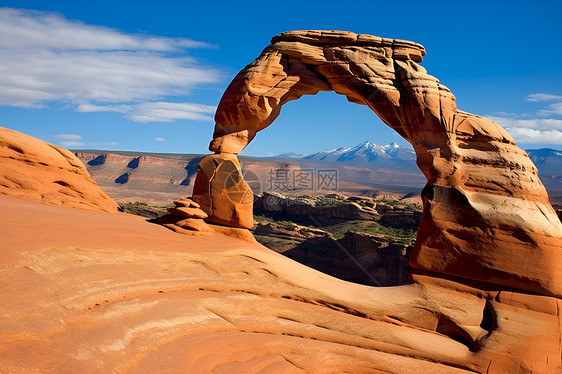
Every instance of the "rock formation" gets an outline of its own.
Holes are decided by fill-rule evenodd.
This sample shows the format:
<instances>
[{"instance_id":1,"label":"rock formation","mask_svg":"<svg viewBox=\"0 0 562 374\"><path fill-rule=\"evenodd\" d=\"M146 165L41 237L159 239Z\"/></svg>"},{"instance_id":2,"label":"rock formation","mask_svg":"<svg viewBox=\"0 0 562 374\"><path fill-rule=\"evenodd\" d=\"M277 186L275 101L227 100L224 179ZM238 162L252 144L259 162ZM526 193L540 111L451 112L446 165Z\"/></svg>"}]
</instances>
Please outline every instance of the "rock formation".
<instances>
[{"instance_id":1,"label":"rock formation","mask_svg":"<svg viewBox=\"0 0 562 374\"><path fill-rule=\"evenodd\" d=\"M168 214L164 216L157 218L157 222L174 231L190 235L210 235L214 230L206 223L202 220L208 217L206 213L200 209L200 205L193 201L187 198L185 198L174 201L175 207L171 207L167 208Z\"/></svg>"},{"instance_id":2,"label":"rock formation","mask_svg":"<svg viewBox=\"0 0 562 374\"><path fill-rule=\"evenodd\" d=\"M216 124L210 150L217 153L213 158L235 160L236 155L253 139L257 132L269 126L279 114L283 104L307 94L315 94L320 91L334 91L352 102L367 105L390 127L412 144L417 156L417 164L428 180L423 192L424 208L411 264L414 269L469 279L545 295L562 296L562 230L562 226L537 175L537 170L524 151L518 148L509 134L493 121L457 109L454 95L419 64L425 54L423 46L412 42L341 31L289 31L276 36L257 59L247 66L234 78L221 99L215 117ZM209 193L205 188L196 201L206 201L203 210L225 206L230 214L221 223L236 225L249 220L251 210L243 208L244 204L230 202L216 190ZM221 181L220 171L216 168L204 173Z\"/></svg>"},{"instance_id":3,"label":"rock formation","mask_svg":"<svg viewBox=\"0 0 562 374\"><path fill-rule=\"evenodd\" d=\"M253 200L253 195L252 191L242 176L240 165L235 155L227 154L205 156L199 164L193 192L193 198L208 215L208 222L249 229L253 226L252 206Z\"/></svg>"},{"instance_id":4,"label":"rock formation","mask_svg":"<svg viewBox=\"0 0 562 374\"><path fill-rule=\"evenodd\" d=\"M0 127L0 194L15 196L55 205L59 205L90 210L99 210L111 212L116 212L118 206L95 182L90 176L81 161L71 152L61 147L56 146L16 131Z\"/></svg>"},{"instance_id":5,"label":"rock formation","mask_svg":"<svg viewBox=\"0 0 562 374\"><path fill-rule=\"evenodd\" d=\"M408 209L403 206L392 206L381 202L375 203L369 198L342 197L339 201L335 198L330 198L333 202L321 204L316 200L322 202L323 198L317 196L311 199L299 199L273 192L265 192L260 196L254 196L253 213L277 216L281 219L286 219L316 225L325 226L339 221L360 220L376 221L386 226L410 229L416 229L421 218L421 211L414 209ZM324 199L330 200L329 193ZM362 204L352 202L362 202Z\"/></svg>"}]
</instances>

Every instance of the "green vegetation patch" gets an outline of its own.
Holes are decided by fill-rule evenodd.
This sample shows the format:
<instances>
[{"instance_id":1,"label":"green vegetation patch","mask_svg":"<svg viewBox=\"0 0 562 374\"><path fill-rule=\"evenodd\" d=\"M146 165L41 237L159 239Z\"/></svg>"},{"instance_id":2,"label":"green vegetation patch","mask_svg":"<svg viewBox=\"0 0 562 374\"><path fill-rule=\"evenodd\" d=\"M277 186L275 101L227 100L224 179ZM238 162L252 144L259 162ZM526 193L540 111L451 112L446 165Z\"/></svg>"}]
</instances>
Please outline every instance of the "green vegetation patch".
<instances>
[{"instance_id":1,"label":"green vegetation patch","mask_svg":"<svg viewBox=\"0 0 562 374\"><path fill-rule=\"evenodd\" d=\"M403 206L410 209L417 210L422 210L423 208L420 204L407 203L396 200L384 199L377 199L373 201L376 203L382 203L386 204L390 206Z\"/></svg>"},{"instance_id":2,"label":"green vegetation patch","mask_svg":"<svg viewBox=\"0 0 562 374\"><path fill-rule=\"evenodd\" d=\"M371 234L376 234L388 236L399 239L402 239L401 242L409 242L415 239L417 234L417 230L409 229L395 228L387 226L384 226L372 221L360 220L351 220L322 228L330 232L338 239L343 238L346 232L355 232Z\"/></svg>"}]
</instances>

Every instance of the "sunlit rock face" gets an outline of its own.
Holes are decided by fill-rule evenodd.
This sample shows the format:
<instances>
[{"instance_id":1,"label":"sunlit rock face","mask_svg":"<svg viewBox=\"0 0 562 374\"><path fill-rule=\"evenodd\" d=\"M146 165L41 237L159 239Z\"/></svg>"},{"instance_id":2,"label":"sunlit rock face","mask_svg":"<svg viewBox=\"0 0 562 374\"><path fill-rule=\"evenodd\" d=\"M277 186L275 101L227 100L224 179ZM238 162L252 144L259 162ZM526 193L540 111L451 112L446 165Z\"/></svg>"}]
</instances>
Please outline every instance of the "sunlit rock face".
<instances>
[{"instance_id":1,"label":"sunlit rock face","mask_svg":"<svg viewBox=\"0 0 562 374\"><path fill-rule=\"evenodd\" d=\"M82 162L71 152L65 149L30 136L10 129L0 127L0 194L15 196L50 204L90 210L98 210L112 212L117 212L117 205L96 183L90 176Z\"/></svg>"},{"instance_id":2,"label":"sunlit rock face","mask_svg":"<svg viewBox=\"0 0 562 374\"><path fill-rule=\"evenodd\" d=\"M417 156L417 164L428 180L423 192L424 210L410 264L415 269L466 278L540 294L562 296L562 279L560 275L562 260L562 226L537 175L537 169L524 151L517 147L511 136L495 122L457 109L454 94L420 65L426 50L418 43L341 31L309 31L288 31L275 36L259 57L243 69L233 80L222 97L216 113L216 126L210 150L216 153L236 155L253 139L257 132L269 126L279 114L283 104L307 94L315 94L320 91L334 91L352 102L367 105L390 127L412 144ZM250 210L227 208L240 213L230 221L242 222L247 220ZM218 197L212 206L229 206L233 202Z\"/></svg>"}]
</instances>

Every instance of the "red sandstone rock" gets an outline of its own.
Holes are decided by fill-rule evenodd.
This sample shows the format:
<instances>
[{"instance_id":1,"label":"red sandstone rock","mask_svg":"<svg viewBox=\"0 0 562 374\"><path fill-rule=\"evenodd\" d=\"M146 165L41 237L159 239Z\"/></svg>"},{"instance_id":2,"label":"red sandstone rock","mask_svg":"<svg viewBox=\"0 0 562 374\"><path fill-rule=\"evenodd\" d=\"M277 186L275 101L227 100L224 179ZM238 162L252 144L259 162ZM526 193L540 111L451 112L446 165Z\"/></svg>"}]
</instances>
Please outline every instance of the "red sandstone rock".
<instances>
[{"instance_id":1,"label":"red sandstone rock","mask_svg":"<svg viewBox=\"0 0 562 374\"><path fill-rule=\"evenodd\" d=\"M175 201L176 207L170 207L166 208L169 214L157 218L156 221L162 225L176 232L189 235L208 235L214 231L208 224L203 221L204 218L207 218L207 214L200 209L194 207L195 203L188 199L183 199ZM187 207L184 205L194 205L191 207Z\"/></svg>"},{"instance_id":2,"label":"red sandstone rock","mask_svg":"<svg viewBox=\"0 0 562 374\"><path fill-rule=\"evenodd\" d=\"M204 219L208 217L208 216L205 212L198 208L196 208L178 206L178 207L174 208L172 207L168 207L167 210L170 214L174 214L185 217L190 218L195 218Z\"/></svg>"},{"instance_id":3,"label":"red sandstone rock","mask_svg":"<svg viewBox=\"0 0 562 374\"><path fill-rule=\"evenodd\" d=\"M481 283L449 280L415 274L409 286L374 288L342 281L318 272L262 247L217 233L208 233L203 236L177 235L138 216L72 209L47 205L8 196L0 196L0 235L3 244L0 256L0 283L3 287L0 316L0 372L66 372L87 373L108 372L131 373L147 372L226 373L419 373L556 374L562 367L560 351L562 302L557 298L510 291Z\"/></svg>"},{"instance_id":4,"label":"red sandstone rock","mask_svg":"<svg viewBox=\"0 0 562 374\"><path fill-rule=\"evenodd\" d=\"M95 182L89 175L83 164L70 151L16 131L0 127L0 194L15 196L50 204L90 210L99 210L111 212L117 212L117 205Z\"/></svg>"},{"instance_id":5,"label":"red sandstone rock","mask_svg":"<svg viewBox=\"0 0 562 374\"><path fill-rule=\"evenodd\" d=\"M418 43L339 31L289 31L278 35L257 59L244 68L233 80L222 97L215 115L216 126L210 150L222 154L212 156L218 160L226 159L225 153L237 154L253 139L256 133L270 125L280 113L282 105L305 94L315 94L320 91L334 91L352 102L367 105L389 126L414 146L418 165L429 181L422 194L424 210L411 263L414 268L471 279L540 294L562 297L562 225L550 203L545 189L538 177L537 170L524 151L518 148L509 134L491 120L458 110L452 93L419 64L426 50ZM207 187L198 190L197 201L201 201L205 211L222 209L225 199L219 183L211 195ZM230 206L225 217L217 221L227 225L250 219L251 210L238 210L232 219ZM207 162L203 185L218 168Z\"/></svg>"},{"instance_id":6,"label":"red sandstone rock","mask_svg":"<svg viewBox=\"0 0 562 374\"><path fill-rule=\"evenodd\" d=\"M253 195L252 191L242 176L239 163L236 156L231 154L216 154L204 157L199 164L196 181L193 192L193 200L198 203L203 211L208 214L207 222L248 229L253 226L252 206L253 202Z\"/></svg>"},{"instance_id":7,"label":"red sandstone rock","mask_svg":"<svg viewBox=\"0 0 562 374\"><path fill-rule=\"evenodd\" d=\"M181 198L183 199L179 199L173 202L174 204L175 205L179 207L188 207L200 208L200 205L192 200L187 198Z\"/></svg>"}]
</instances>

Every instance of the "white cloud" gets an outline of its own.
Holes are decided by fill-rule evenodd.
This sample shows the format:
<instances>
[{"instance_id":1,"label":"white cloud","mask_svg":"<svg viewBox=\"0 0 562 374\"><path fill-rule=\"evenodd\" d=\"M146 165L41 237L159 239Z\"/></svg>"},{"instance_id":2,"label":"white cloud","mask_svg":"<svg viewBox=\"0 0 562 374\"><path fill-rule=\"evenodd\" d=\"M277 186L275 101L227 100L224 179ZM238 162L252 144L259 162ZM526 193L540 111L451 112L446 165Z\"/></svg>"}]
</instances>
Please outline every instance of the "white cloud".
<instances>
[{"instance_id":1,"label":"white cloud","mask_svg":"<svg viewBox=\"0 0 562 374\"><path fill-rule=\"evenodd\" d=\"M543 118L535 119L521 119L509 118L493 116L488 116L486 117L500 124L503 127L507 128L511 128L515 127L520 128L539 129L543 130L545 129L562 130L562 120L556 119L547 119Z\"/></svg>"},{"instance_id":2,"label":"white cloud","mask_svg":"<svg viewBox=\"0 0 562 374\"><path fill-rule=\"evenodd\" d=\"M0 33L3 37L0 41L0 47L17 48L24 48L31 47L40 48L46 46L54 49L65 50L77 50L92 49L113 51L118 50L134 50L171 51L181 48L208 47L207 43L200 42L185 38L174 38L126 34L114 29L106 27L89 25L79 21L68 20L56 13L8 8L0 8Z\"/></svg>"},{"instance_id":3,"label":"white cloud","mask_svg":"<svg viewBox=\"0 0 562 374\"><path fill-rule=\"evenodd\" d=\"M75 134L57 134L53 136L56 138L56 139L70 141L77 141L82 140L82 136Z\"/></svg>"},{"instance_id":4,"label":"white cloud","mask_svg":"<svg viewBox=\"0 0 562 374\"><path fill-rule=\"evenodd\" d=\"M82 112L118 112L126 114L126 117L136 122L144 123L155 122L171 122L179 119L192 120L212 120L216 107L212 106L190 103L160 102L154 102L129 105L107 105L81 104L77 107L77 111Z\"/></svg>"},{"instance_id":5,"label":"white cloud","mask_svg":"<svg viewBox=\"0 0 562 374\"><path fill-rule=\"evenodd\" d=\"M534 93L536 94L531 94L526 97L527 102L528 101L536 102L543 101L551 101L562 100L562 96L545 93Z\"/></svg>"},{"instance_id":6,"label":"white cloud","mask_svg":"<svg viewBox=\"0 0 562 374\"><path fill-rule=\"evenodd\" d=\"M189 103L155 102L153 103L144 103L136 105L133 110L127 117L136 122L146 123L149 122L171 122L178 119L197 120L213 120L213 114L216 109L214 106L201 105Z\"/></svg>"},{"instance_id":7,"label":"white cloud","mask_svg":"<svg viewBox=\"0 0 562 374\"><path fill-rule=\"evenodd\" d=\"M57 139L59 144L64 147L78 147L85 146L94 147L115 146L120 144L114 141L106 142L84 142L82 136L77 134L54 134L53 138Z\"/></svg>"},{"instance_id":8,"label":"white cloud","mask_svg":"<svg viewBox=\"0 0 562 374\"><path fill-rule=\"evenodd\" d=\"M496 122L506 129L515 140L519 143L534 143L557 144L562 144L562 120L554 119L546 119L542 118L536 119L519 119L490 116L486 116L490 119Z\"/></svg>"},{"instance_id":9,"label":"white cloud","mask_svg":"<svg viewBox=\"0 0 562 374\"><path fill-rule=\"evenodd\" d=\"M50 101L60 101L78 104L78 111L95 111L99 103L127 104L158 99L168 95L185 95L183 90L174 81L187 88L217 81L219 75L216 70L200 66L195 59L185 56L185 48L208 47L208 44L185 38L174 38L124 33L114 29L86 24L78 21L68 20L55 13L7 8L0 8L0 81L0 106L37 107L46 105ZM118 105L104 106L105 110L119 112L128 110Z\"/></svg>"},{"instance_id":10,"label":"white cloud","mask_svg":"<svg viewBox=\"0 0 562 374\"><path fill-rule=\"evenodd\" d=\"M562 115L562 101L558 103L550 104L547 108L540 111L539 112L540 115L546 115L544 116L551 115Z\"/></svg>"},{"instance_id":11,"label":"white cloud","mask_svg":"<svg viewBox=\"0 0 562 374\"><path fill-rule=\"evenodd\" d=\"M158 142L162 142L166 141L166 139L162 137L155 137L154 140Z\"/></svg>"},{"instance_id":12,"label":"white cloud","mask_svg":"<svg viewBox=\"0 0 562 374\"><path fill-rule=\"evenodd\" d=\"M105 105L85 104L81 104L75 109L79 112L117 112L124 113L129 111L133 108L129 105Z\"/></svg>"},{"instance_id":13,"label":"white cloud","mask_svg":"<svg viewBox=\"0 0 562 374\"><path fill-rule=\"evenodd\" d=\"M556 117L562 115L562 96L545 93L537 93L526 96L526 100L536 102L557 101L548 105L544 108L534 113L519 113L497 112L492 115L487 115L486 117L496 122L507 130L510 134L518 143L551 144L562 144L562 119L543 117Z\"/></svg>"},{"instance_id":14,"label":"white cloud","mask_svg":"<svg viewBox=\"0 0 562 374\"><path fill-rule=\"evenodd\" d=\"M506 128L506 129L518 143L525 143L548 144L558 144L562 145L562 131L558 130L542 130L526 128L519 128L515 127L513 128Z\"/></svg>"},{"instance_id":15,"label":"white cloud","mask_svg":"<svg viewBox=\"0 0 562 374\"><path fill-rule=\"evenodd\" d=\"M86 144L82 141L82 136L75 134L57 134L53 136L55 137L54 138L58 139L61 146L66 147L71 147L82 146Z\"/></svg>"}]
</instances>

